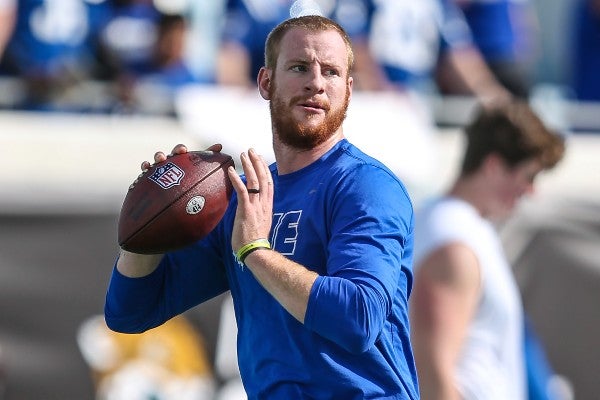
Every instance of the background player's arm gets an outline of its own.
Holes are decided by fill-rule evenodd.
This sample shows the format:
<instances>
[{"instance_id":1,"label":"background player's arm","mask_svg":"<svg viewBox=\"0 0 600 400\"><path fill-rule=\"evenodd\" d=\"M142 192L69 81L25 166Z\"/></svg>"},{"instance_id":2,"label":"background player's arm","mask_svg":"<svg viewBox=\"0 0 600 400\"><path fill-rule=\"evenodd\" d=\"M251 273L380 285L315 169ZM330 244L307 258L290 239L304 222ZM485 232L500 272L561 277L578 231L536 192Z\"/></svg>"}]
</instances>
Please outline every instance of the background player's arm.
<instances>
[{"instance_id":1,"label":"background player's arm","mask_svg":"<svg viewBox=\"0 0 600 400\"><path fill-rule=\"evenodd\" d=\"M354 87L359 90L366 91L379 91L394 90L393 84L387 78L384 71L371 54L368 41L364 39L353 41L354 55L354 68L353 72L354 82Z\"/></svg>"},{"instance_id":2,"label":"background player's arm","mask_svg":"<svg viewBox=\"0 0 600 400\"><path fill-rule=\"evenodd\" d=\"M511 98L510 92L500 84L477 49L470 46L468 47L453 49L444 53L439 62L436 74L436 78L442 90L449 93L475 96L481 101L485 103L489 101L500 100L507 100Z\"/></svg>"},{"instance_id":3,"label":"background player's arm","mask_svg":"<svg viewBox=\"0 0 600 400\"><path fill-rule=\"evenodd\" d=\"M423 399L456 400L460 399L454 380L454 370L469 323L477 304L480 287L479 267L477 258L469 248L461 244L450 244L433 251L416 269L411 310L411 333L416 363L419 369L419 382Z\"/></svg>"},{"instance_id":4,"label":"background player's arm","mask_svg":"<svg viewBox=\"0 0 600 400\"><path fill-rule=\"evenodd\" d=\"M217 58L217 66L216 70L217 78L217 82L222 85L229 86L251 87L254 83L249 78L251 66L250 57L247 50L243 46L238 43L232 42L225 42L220 47Z\"/></svg>"}]
</instances>

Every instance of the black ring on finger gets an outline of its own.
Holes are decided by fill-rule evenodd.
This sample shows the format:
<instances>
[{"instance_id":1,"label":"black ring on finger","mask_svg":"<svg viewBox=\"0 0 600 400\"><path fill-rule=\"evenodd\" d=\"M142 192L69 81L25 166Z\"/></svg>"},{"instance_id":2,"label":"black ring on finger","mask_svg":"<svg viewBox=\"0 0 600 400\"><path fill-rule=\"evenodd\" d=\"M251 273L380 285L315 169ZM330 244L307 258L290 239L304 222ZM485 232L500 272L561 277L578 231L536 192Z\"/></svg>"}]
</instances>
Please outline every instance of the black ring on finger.
<instances>
[{"instance_id":1,"label":"black ring on finger","mask_svg":"<svg viewBox=\"0 0 600 400\"><path fill-rule=\"evenodd\" d=\"M259 194L260 192L260 190L256 188L248 188L247 191L249 194Z\"/></svg>"}]
</instances>

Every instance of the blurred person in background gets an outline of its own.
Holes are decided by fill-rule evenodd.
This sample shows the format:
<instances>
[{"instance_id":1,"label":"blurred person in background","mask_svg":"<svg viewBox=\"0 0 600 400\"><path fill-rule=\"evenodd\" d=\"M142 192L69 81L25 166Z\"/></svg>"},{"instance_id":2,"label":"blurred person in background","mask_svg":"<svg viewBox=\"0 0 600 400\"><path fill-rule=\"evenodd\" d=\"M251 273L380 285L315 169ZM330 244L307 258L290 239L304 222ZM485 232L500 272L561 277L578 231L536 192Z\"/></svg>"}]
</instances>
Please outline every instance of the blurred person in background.
<instances>
[{"instance_id":1,"label":"blurred person in background","mask_svg":"<svg viewBox=\"0 0 600 400\"><path fill-rule=\"evenodd\" d=\"M462 10L472 35L473 41L490 69L498 81L516 97L524 99L528 98L532 84L532 76L539 51L537 40L539 34L538 19L532 0L452 0Z\"/></svg>"},{"instance_id":2,"label":"blurred person in background","mask_svg":"<svg viewBox=\"0 0 600 400\"><path fill-rule=\"evenodd\" d=\"M145 108L162 114L175 115L174 101L177 90L184 86L192 84L211 84L215 82L207 78L203 80L190 69L186 58L185 49L187 34L187 21L185 16L178 14L162 14L159 20L157 40L154 49L152 63L135 78L137 91L137 103L145 103ZM157 100L163 102L161 107L150 107Z\"/></svg>"},{"instance_id":3,"label":"blurred person in background","mask_svg":"<svg viewBox=\"0 0 600 400\"><path fill-rule=\"evenodd\" d=\"M459 175L445 194L428 201L417 211L415 237L415 284L410 305L411 332L422 398L429 400L475 399L482 400L558 399L547 393L550 376L546 380L539 397L535 396L528 380L528 355L533 338L524 323L524 312L519 290L494 225L510 215L522 196L532 193L536 175L555 166L564 155L564 142L562 137L548 129L524 101L483 107L465 129L466 145Z\"/></svg>"},{"instance_id":4,"label":"blurred person in background","mask_svg":"<svg viewBox=\"0 0 600 400\"><path fill-rule=\"evenodd\" d=\"M20 79L23 84L23 92L14 94L14 108L32 110L48 110L85 111L85 105L78 105L81 93L77 92L80 84L90 79L97 72L98 62L96 55L98 34L108 15L105 1L63 0L1 0L0 5L0 75Z\"/></svg>"},{"instance_id":5,"label":"blurred person in background","mask_svg":"<svg viewBox=\"0 0 600 400\"><path fill-rule=\"evenodd\" d=\"M100 33L100 41L99 54L103 69L99 78L110 84L113 102L107 112L114 113L130 113L135 112L135 77L140 74L142 70L148 69L153 62L158 33L158 22L161 14L154 6L152 0L108 0L110 7L110 18Z\"/></svg>"},{"instance_id":6,"label":"blurred person in background","mask_svg":"<svg viewBox=\"0 0 600 400\"><path fill-rule=\"evenodd\" d=\"M158 22L158 31L156 44L153 53L153 59L147 70L141 72L144 81L152 81L170 87L176 87L187 84L198 82L195 76L187 65L184 56L184 51L187 28L186 24L187 22L183 15L173 14L162 14Z\"/></svg>"},{"instance_id":7,"label":"blurred person in background","mask_svg":"<svg viewBox=\"0 0 600 400\"><path fill-rule=\"evenodd\" d=\"M153 62L158 33L158 29L161 13L152 0L106 0L110 10L110 18L100 31L100 39L102 58L110 78L115 76L129 74L134 75L148 68Z\"/></svg>"},{"instance_id":8,"label":"blurred person in background","mask_svg":"<svg viewBox=\"0 0 600 400\"><path fill-rule=\"evenodd\" d=\"M144 113L175 116L174 102L177 90L185 85L203 83L212 83L212 81L200 79L189 67L185 51L188 29L188 22L184 14L168 14L160 12L149 2L134 0L118 7L116 15L107 25L103 37L103 53L109 73L106 78L116 83L116 104L111 112L122 113ZM128 36L128 42L122 39L123 34Z\"/></svg>"},{"instance_id":9,"label":"blurred person in background","mask_svg":"<svg viewBox=\"0 0 600 400\"><path fill-rule=\"evenodd\" d=\"M115 102L109 112L114 113L143 113L173 115L173 93L181 86L199 81L188 66L185 56L185 48L188 28L183 9L163 11L157 7L160 3L149 0L106 0L110 2L111 16L101 33L100 58L104 66L104 74L101 78L113 84Z\"/></svg>"},{"instance_id":10,"label":"blurred person in background","mask_svg":"<svg viewBox=\"0 0 600 400\"><path fill-rule=\"evenodd\" d=\"M587 101L600 102L600 0L578 0L575 7L573 40L571 42L573 50L572 85L575 95L578 100Z\"/></svg>"},{"instance_id":11,"label":"blurred person in background","mask_svg":"<svg viewBox=\"0 0 600 400\"><path fill-rule=\"evenodd\" d=\"M472 40L471 33L462 13L450 0L425 0L417 2L406 0L374 0L375 8L371 23L370 46L376 61L386 73L382 75L386 80L380 83L380 89L395 89L401 92L409 90L430 92L436 89L436 71L440 71L446 78L448 89L456 93L463 93L475 96L480 101L484 102L497 99L510 97L508 92L495 78Z\"/></svg>"}]
</instances>

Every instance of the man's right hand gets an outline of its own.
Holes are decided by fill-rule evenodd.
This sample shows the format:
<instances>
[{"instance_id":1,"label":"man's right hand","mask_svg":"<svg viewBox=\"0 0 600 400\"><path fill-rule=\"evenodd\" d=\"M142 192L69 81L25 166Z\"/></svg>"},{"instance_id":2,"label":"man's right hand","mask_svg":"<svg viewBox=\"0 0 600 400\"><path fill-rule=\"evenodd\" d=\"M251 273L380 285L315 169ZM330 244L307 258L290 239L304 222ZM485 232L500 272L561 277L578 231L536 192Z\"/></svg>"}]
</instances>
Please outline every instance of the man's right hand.
<instances>
[{"instance_id":1,"label":"man's right hand","mask_svg":"<svg viewBox=\"0 0 600 400\"><path fill-rule=\"evenodd\" d=\"M133 278L142 277L151 273L156 269L164 254L157 254L147 255L134 253L121 249L120 255L117 264L117 268L122 275ZM188 151L187 146L183 144L177 144L168 156L162 151L157 151L154 155L154 164L164 161L169 157L176 154L182 154ZM208 151L219 152L223 149L221 144L213 144L206 149ZM144 172L153 165L148 160L141 163L141 168Z\"/></svg>"},{"instance_id":2,"label":"man's right hand","mask_svg":"<svg viewBox=\"0 0 600 400\"><path fill-rule=\"evenodd\" d=\"M183 144L177 144L172 150L169 155L165 155L165 153L161 151L157 151L154 155L154 164L152 164L148 161L142 162L141 167L142 171L145 171L153 165L166 160L167 158L176 154L182 154L188 152L187 146ZM222 149L222 145L217 143L210 146L205 150L207 151L220 152Z\"/></svg>"}]
</instances>

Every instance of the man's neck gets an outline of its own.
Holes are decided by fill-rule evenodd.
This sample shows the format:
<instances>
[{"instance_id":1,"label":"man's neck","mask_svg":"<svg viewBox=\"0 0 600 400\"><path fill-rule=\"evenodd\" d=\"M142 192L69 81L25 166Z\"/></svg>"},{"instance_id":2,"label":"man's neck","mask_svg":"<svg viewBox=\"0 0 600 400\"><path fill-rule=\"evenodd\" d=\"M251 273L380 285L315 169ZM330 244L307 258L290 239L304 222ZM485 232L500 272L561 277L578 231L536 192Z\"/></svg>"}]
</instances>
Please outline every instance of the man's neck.
<instances>
[{"instance_id":1,"label":"man's neck","mask_svg":"<svg viewBox=\"0 0 600 400\"><path fill-rule=\"evenodd\" d=\"M340 129L324 142L311 149L306 150L302 150L283 144L278 138L276 134L274 137L274 142L273 146L277 165L278 174L281 175L292 173L305 167L317 160L333 147L337 143L344 138L342 130Z\"/></svg>"},{"instance_id":2,"label":"man's neck","mask_svg":"<svg viewBox=\"0 0 600 400\"><path fill-rule=\"evenodd\" d=\"M487 207L486 205L489 189L485 181L483 181L484 177L476 174L466 177L462 176L457 179L449 191L447 195L461 199L471 204L479 213L483 217L487 217L486 212Z\"/></svg>"}]
</instances>

